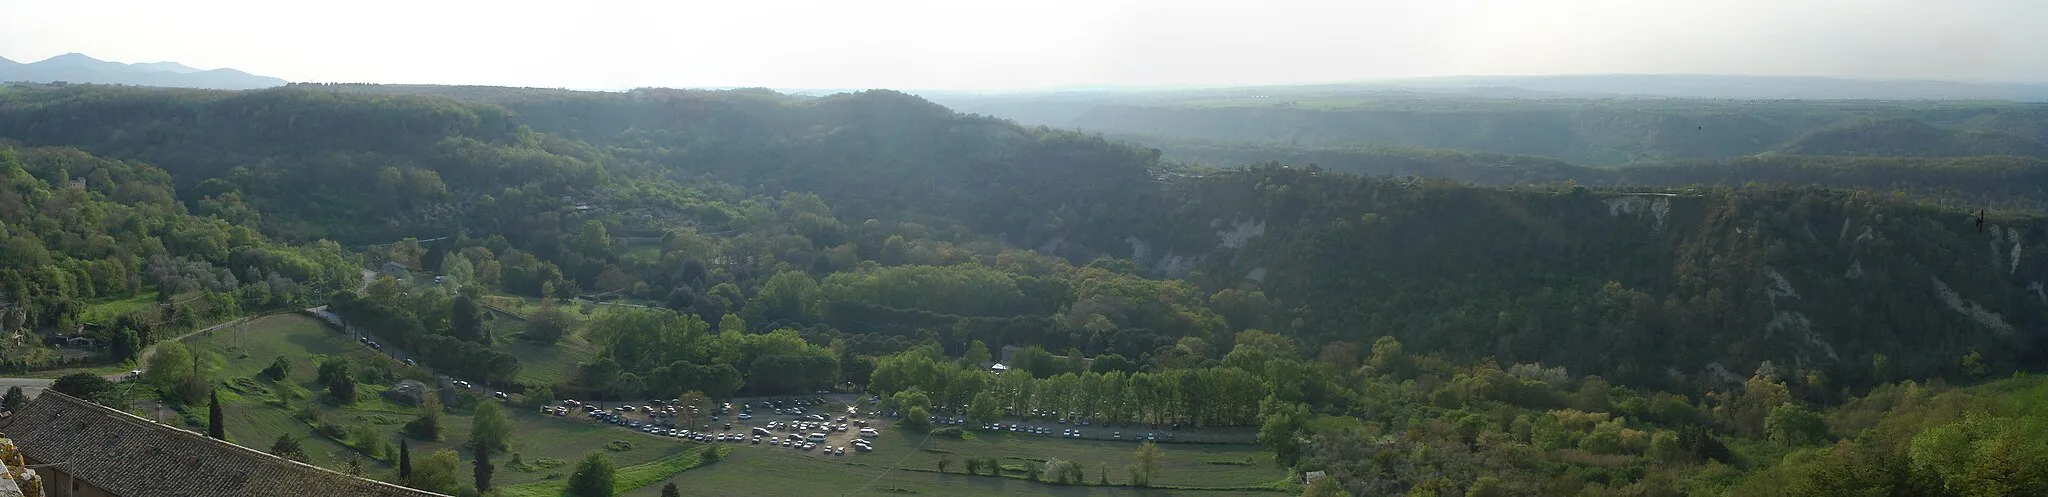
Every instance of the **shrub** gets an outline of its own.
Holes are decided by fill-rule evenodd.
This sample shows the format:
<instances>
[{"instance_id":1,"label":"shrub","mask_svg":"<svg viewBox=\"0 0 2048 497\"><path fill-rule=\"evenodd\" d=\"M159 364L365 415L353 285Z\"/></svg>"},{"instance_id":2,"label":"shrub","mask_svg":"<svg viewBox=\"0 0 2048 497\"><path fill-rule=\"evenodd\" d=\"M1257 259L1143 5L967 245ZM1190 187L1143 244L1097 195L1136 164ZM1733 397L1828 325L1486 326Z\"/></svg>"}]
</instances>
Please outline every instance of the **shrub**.
<instances>
[{"instance_id":1,"label":"shrub","mask_svg":"<svg viewBox=\"0 0 2048 497\"><path fill-rule=\"evenodd\" d=\"M280 381L284 380L289 374L291 367L290 361L285 357L279 356L268 366L260 372L261 376L270 379Z\"/></svg>"}]
</instances>

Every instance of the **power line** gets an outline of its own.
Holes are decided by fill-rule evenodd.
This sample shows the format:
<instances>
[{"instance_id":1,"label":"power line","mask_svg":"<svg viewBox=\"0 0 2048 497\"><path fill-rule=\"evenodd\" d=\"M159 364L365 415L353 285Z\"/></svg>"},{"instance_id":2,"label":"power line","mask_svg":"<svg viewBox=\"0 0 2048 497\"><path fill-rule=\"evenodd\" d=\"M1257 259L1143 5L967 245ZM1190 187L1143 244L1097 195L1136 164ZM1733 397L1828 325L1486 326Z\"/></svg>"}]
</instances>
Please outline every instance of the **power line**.
<instances>
[{"instance_id":1,"label":"power line","mask_svg":"<svg viewBox=\"0 0 2048 497\"><path fill-rule=\"evenodd\" d=\"M895 470L912 456L921 451L925 443L927 443L932 435L928 430L925 437L914 447L895 463L887 467L879 474L875 478L845 494L842 494L842 497L854 495L878 481L889 473Z\"/></svg>"}]
</instances>

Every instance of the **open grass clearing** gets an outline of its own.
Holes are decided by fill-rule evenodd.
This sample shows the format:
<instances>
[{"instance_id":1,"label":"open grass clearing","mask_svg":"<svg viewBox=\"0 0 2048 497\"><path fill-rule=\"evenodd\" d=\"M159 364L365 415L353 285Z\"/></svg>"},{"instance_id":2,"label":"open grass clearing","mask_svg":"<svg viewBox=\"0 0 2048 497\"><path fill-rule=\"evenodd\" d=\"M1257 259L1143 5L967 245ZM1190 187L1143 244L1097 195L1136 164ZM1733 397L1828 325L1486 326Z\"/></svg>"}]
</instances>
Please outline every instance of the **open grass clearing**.
<instances>
[{"instance_id":1,"label":"open grass clearing","mask_svg":"<svg viewBox=\"0 0 2048 497\"><path fill-rule=\"evenodd\" d=\"M686 495L709 496L802 495L845 495L858 489L857 495L995 496L1016 495L1111 496L1161 495L1236 496L1275 497L1274 492L1143 489L1127 487L1065 486L1036 483L1019 479L963 475L958 463L946 474L937 474L926 468L913 471L887 469L905 455L900 451L891 454L886 447L859 457L850 451L847 456L817 456L787 449L748 450L739 446L730 456L716 464L687 471L673 479ZM635 497L656 497L664 480L623 494ZM1092 468L1087 471L1091 482L1095 476Z\"/></svg>"},{"instance_id":2,"label":"open grass clearing","mask_svg":"<svg viewBox=\"0 0 2048 497\"><path fill-rule=\"evenodd\" d=\"M215 364L224 380L223 407L228 419L225 425L231 441L263 451L282 433L300 437L312 464L343 471L350 449L315 432L313 426L296 415L297 409L311 402L319 406L321 419L341 424L365 424L391 436L394 448L403 424L417 417L417 409L396 404L382 397L387 385L360 383L357 404L339 408L306 398L295 401L292 410L270 403L279 388L297 388L307 392L315 391L317 371L311 357L319 355L369 359L380 354L349 340L315 319L291 313L255 319L244 327L200 334L187 339L192 348L219 357ZM575 463L592 451L605 451L623 468L673 458L698 445L633 432L602 425L540 414L529 409L507 406L513 426L512 451L531 466L546 460L561 461L559 466L524 472L510 467L511 454L498 455L493 462L500 467L493 482L506 487L566 478ZM443 416L442 441L409 440L414 458L421 458L438 449L451 448L463 453L462 477L466 482L470 456L459 447L467 440L473 421L467 408ZM283 385L256 376L278 356L292 361L292 370ZM389 480L396 468L389 463L365 460L365 476ZM613 450L606 447L619 440L630 442L629 450ZM246 395L235 394L227 385L252 391ZM642 471L659 470L667 466L656 465Z\"/></svg>"},{"instance_id":3,"label":"open grass clearing","mask_svg":"<svg viewBox=\"0 0 2048 497\"><path fill-rule=\"evenodd\" d=\"M843 456L763 445L736 444L733 454L721 463L682 474L676 481L692 495L744 495L766 493L793 495L842 494L872 480L876 482L861 493L948 495L1041 495L1047 493L1073 495L1195 494L1200 495L1275 495L1271 492L1252 490L1172 490L1050 485L1013 478L963 475L967 457L996 457L1006 466L1041 464L1049 457L1080 462L1089 483L1098 482L1100 468L1106 463L1113 484L1126 484L1137 443L1071 439L976 432L974 439L964 440L908 434L892 426L883 426L883 436L872 440L877 450L867 453L852 451ZM1287 477L1287 471L1276 464L1271 454L1249 445L1162 444L1164 458L1157 486L1251 489L1270 486ZM937 460L950 456L954 461L945 474L937 474ZM658 485L628 495L657 495Z\"/></svg>"},{"instance_id":4,"label":"open grass clearing","mask_svg":"<svg viewBox=\"0 0 2048 497\"><path fill-rule=\"evenodd\" d=\"M151 291L137 294L127 298L89 303L79 315L78 322L85 323L109 323L122 316L138 311L146 309L155 304L159 292Z\"/></svg>"},{"instance_id":5,"label":"open grass clearing","mask_svg":"<svg viewBox=\"0 0 2048 497\"><path fill-rule=\"evenodd\" d=\"M590 361L597 355L595 349L579 335L573 334L552 345L547 345L517 340L501 340L493 347L517 358L521 366L514 379L519 383L529 385L555 385L567 380L572 376L580 363ZM501 318L494 326L495 332L503 334L524 328L524 323Z\"/></svg>"}]
</instances>

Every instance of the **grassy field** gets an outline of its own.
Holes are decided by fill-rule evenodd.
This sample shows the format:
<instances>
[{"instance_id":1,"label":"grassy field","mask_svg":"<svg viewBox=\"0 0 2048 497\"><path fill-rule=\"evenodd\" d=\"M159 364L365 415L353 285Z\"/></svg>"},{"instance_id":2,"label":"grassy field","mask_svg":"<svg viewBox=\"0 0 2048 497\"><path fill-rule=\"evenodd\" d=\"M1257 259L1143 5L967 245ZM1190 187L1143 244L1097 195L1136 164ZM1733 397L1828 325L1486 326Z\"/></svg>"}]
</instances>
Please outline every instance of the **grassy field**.
<instances>
[{"instance_id":1,"label":"grassy field","mask_svg":"<svg viewBox=\"0 0 2048 497\"><path fill-rule=\"evenodd\" d=\"M836 456L744 444L725 448L731 452L723 460L700 468L701 452L718 448L635 433L573 417L559 418L513 407L514 452L531 467L527 472L512 468L509 456L501 456L495 481L507 496L556 496L576 462L592 451L605 451L620 467L620 488L624 495L655 496L664 482L675 481L692 495L842 494L847 492L940 495L1277 495L1268 490L1288 476L1269 455L1247 445L1164 445L1165 460L1155 484L1176 489L1045 485L1020 479L961 475L968 457L999 457L1006 466L1019 467L1052 458L1080 461L1089 482L1097 482L1099 469L1107 465L1113 483L1124 483L1136 444L988 434L965 440L898 436L895 429L876 441L877 452ZM297 412L271 403L278 388L313 393L316 356L343 356L373 361L379 354L353 343L312 318L289 314L273 316L187 339L195 350L207 353L223 381L222 394L229 440L263 450L282 433L300 437L312 463L344 471L353 449L319 434ZM367 425L396 439L402 424L416 417L416 410L382 399L383 385L361 384L358 403L344 408L321 404L321 419L334 423ZM409 441L416 458L441 448L457 448L467 437L473 420L465 413L444 415L443 441ZM294 365L288 378L280 383L255 378L276 357L287 357ZM390 464L365 459L365 476L389 480L394 470ZM936 461L950 455L955 461L948 474L936 474ZM192 429L203 429L203 414L184 418ZM612 450L613 441L630 441L630 450ZM467 482L467 454L458 479ZM300 399L295 408L319 401Z\"/></svg>"},{"instance_id":2,"label":"grassy field","mask_svg":"<svg viewBox=\"0 0 2048 497\"><path fill-rule=\"evenodd\" d=\"M226 387L222 391L228 439L247 446L267 450L280 433L301 437L312 464L341 470L352 449L316 433L311 425L296 416L294 411L267 402L278 388L312 389L316 373L313 356L347 356L368 361L378 354L349 341L312 318L289 314L261 318L236 331L224 330L188 338L194 349L213 353ZM689 455L691 447L702 447L572 419L558 418L508 406L514 426L513 449L528 465L560 461L560 466L521 472L510 467L508 455L500 456L495 483L505 487L556 481L567 476L576 462L592 451L606 451L622 468L639 467L654 470L672 466L656 463ZM394 404L380 396L386 385L361 384L358 403L344 408L321 404L323 420L344 424L364 424L391 435L394 447L402 424L415 418L418 410ZM409 440L415 458L441 448L457 448L468 436L473 419L465 412L443 416L443 441ZM282 355L293 362L292 372L284 383L255 379L258 372ZM389 478L395 470L390 464L365 460L366 477ZM617 439L631 442L630 450L609 450L606 446ZM461 480L467 482L468 458L465 452ZM295 407L318 401L297 400Z\"/></svg>"},{"instance_id":3,"label":"grassy field","mask_svg":"<svg viewBox=\"0 0 2048 497\"><path fill-rule=\"evenodd\" d=\"M78 321L82 323L108 323L124 315L147 308L155 303L158 293L153 291L141 293L125 299L103 301L90 304L81 312Z\"/></svg>"},{"instance_id":4,"label":"grassy field","mask_svg":"<svg viewBox=\"0 0 2048 497\"><path fill-rule=\"evenodd\" d=\"M749 450L750 446L736 449L728 458L716 464L682 473L673 480L690 495L742 496L753 495L845 495L851 493L867 495L927 495L938 496L983 495L995 496L1006 495L1122 496L1129 495L1271 496L1282 495L1274 492L1141 489L1128 487L1062 486L1031 482L1019 479L963 475L958 463L946 474L936 474L933 467L913 470L888 470L902 455L888 456L885 451L858 457L852 454L834 459L812 457L782 449ZM658 496L661 482L624 494L636 497ZM1089 479L1094 480L1094 468L1087 468Z\"/></svg>"},{"instance_id":5,"label":"grassy field","mask_svg":"<svg viewBox=\"0 0 2048 497\"><path fill-rule=\"evenodd\" d=\"M593 359L597 352L579 335L570 335L553 346L520 341L502 341L494 347L513 356L520 361L521 366L514 381L529 385L551 385L560 383L570 378L578 364ZM497 323L504 323L512 320L502 319Z\"/></svg>"},{"instance_id":6,"label":"grassy field","mask_svg":"<svg viewBox=\"0 0 2048 497\"><path fill-rule=\"evenodd\" d=\"M684 451L646 463L618 468L615 478L616 490L634 494L659 495L661 484L669 481L680 473L706 464L705 453L713 451L730 452L734 447L714 445L692 445ZM554 479L500 488L500 494L504 497L556 497L561 495L566 488L566 479Z\"/></svg>"},{"instance_id":7,"label":"grassy field","mask_svg":"<svg viewBox=\"0 0 2048 497\"><path fill-rule=\"evenodd\" d=\"M1273 487L1289 475L1270 455L1248 445L1161 445L1165 457L1155 486L1184 488L1175 490L1049 485L1013 478L963 475L967 457L998 457L1005 466L1041 464L1048 458L1079 461L1090 484L1098 481L1100 468L1107 465L1113 485L1127 483L1135 442L1080 441L995 434L977 436L969 440L896 436L888 429L890 434L875 440L876 452L832 456L767 446L741 445L724 461L679 475L675 480L692 495L841 494L862 487L864 493L946 495L1159 495L1163 494L1222 495L1277 495L1260 489ZM936 474L938 460L949 455L954 461L946 474ZM660 483L627 495L657 495ZM1202 487L1228 490L1195 490Z\"/></svg>"},{"instance_id":8,"label":"grassy field","mask_svg":"<svg viewBox=\"0 0 2048 497\"><path fill-rule=\"evenodd\" d=\"M511 340L500 341L494 348L512 355L520 361L521 367L514 380L529 385L553 385L568 379L579 363L588 361L595 357L597 351L579 334L573 334L550 346ZM524 317L540 310L539 300L500 295L483 297L487 304L519 314L515 315L502 312L493 312L492 328L497 336L507 336L524 331ZM570 304L561 308L573 320L580 322L591 317L580 312L580 305Z\"/></svg>"}]
</instances>

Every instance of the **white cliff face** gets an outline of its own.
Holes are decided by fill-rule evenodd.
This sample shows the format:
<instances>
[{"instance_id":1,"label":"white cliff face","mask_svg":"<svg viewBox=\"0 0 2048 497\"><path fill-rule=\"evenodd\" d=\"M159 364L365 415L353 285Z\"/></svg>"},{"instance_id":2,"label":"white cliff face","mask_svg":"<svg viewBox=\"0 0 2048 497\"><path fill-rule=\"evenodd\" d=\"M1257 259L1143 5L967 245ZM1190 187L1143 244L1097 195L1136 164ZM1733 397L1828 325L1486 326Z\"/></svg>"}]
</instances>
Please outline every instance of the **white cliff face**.
<instances>
[{"instance_id":1,"label":"white cliff face","mask_svg":"<svg viewBox=\"0 0 2048 497\"><path fill-rule=\"evenodd\" d=\"M1177 255L1169 251L1165 256L1161 257L1159 261L1151 267L1154 271L1171 278L1183 278L1192 272L1199 259Z\"/></svg>"},{"instance_id":2,"label":"white cliff face","mask_svg":"<svg viewBox=\"0 0 2048 497\"><path fill-rule=\"evenodd\" d=\"M1719 381L1731 384L1743 384L1744 378L1733 373L1717 362L1709 362L1705 368L1705 372L1709 377Z\"/></svg>"},{"instance_id":3,"label":"white cliff face","mask_svg":"<svg viewBox=\"0 0 2048 497\"><path fill-rule=\"evenodd\" d=\"M2012 228L2008 228L2008 237L2011 243L2009 269L2009 274L2016 274L2023 252L2023 247L2021 237L2021 233L2016 229Z\"/></svg>"},{"instance_id":4,"label":"white cliff face","mask_svg":"<svg viewBox=\"0 0 2048 497\"><path fill-rule=\"evenodd\" d=\"M1132 252L1130 258L1136 265L1143 266L1147 264L1149 254L1150 252L1148 244L1142 240L1134 236L1127 235L1124 241L1130 245Z\"/></svg>"},{"instance_id":5,"label":"white cliff face","mask_svg":"<svg viewBox=\"0 0 2048 497\"><path fill-rule=\"evenodd\" d=\"M1811 334L1812 325L1811 320L1801 313L1794 311L1779 311L1774 314L1772 319L1765 326L1765 338L1770 338L1779 332L1789 332L1799 334Z\"/></svg>"},{"instance_id":6,"label":"white cliff face","mask_svg":"<svg viewBox=\"0 0 2048 497\"><path fill-rule=\"evenodd\" d=\"M1257 267L1252 269L1246 274L1245 278L1253 281L1264 282L1268 273L1268 269L1265 267Z\"/></svg>"},{"instance_id":7,"label":"white cliff face","mask_svg":"<svg viewBox=\"0 0 2048 497\"><path fill-rule=\"evenodd\" d=\"M1963 299L1954 291L1937 277L1932 279L1934 287L1938 295L1949 308L1964 315L1979 325L2000 335L2010 335L2014 333L2015 329L2012 325L2003 320L2002 316L1985 308L1974 302Z\"/></svg>"},{"instance_id":8,"label":"white cliff face","mask_svg":"<svg viewBox=\"0 0 2048 497\"><path fill-rule=\"evenodd\" d=\"M2005 261L2002 248L2005 237L2003 227L1996 225L1988 225L1991 238L1988 244L1991 252L1992 262L1996 265L2002 265Z\"/></svg>"},{"instance_id":9,"label":"white cliff face","mask_svg":"<svg viewBox=\"0 0 2048 497\"><path fill-rule=\"evenodd\" d=\"M1854 261L1844 276L1847 279L1853 280L1858 279L1865 274L1864 269L1859 260L1858 261Z\"/></svg>"},{"instance_id":10,"label":"white cliff face","mask_svg":"<svg viewBox=\"0 0 2048 497\"><path fill-rule=\"evenodd\" d=\"M1627 195L1603 199L1604 203L1609 207L1611 216L1646 214L1652 217L1653 223L1651 234L1661 233L1671 208L1670 196Z\"/></svg>"},{"instance_id":11,"label":"white cliff face","mask_svg":"<svg viewBox=\"0 0 2048 497\"><path fill-rule=\"evenodd\" d=\"M1251 239L1263 235L1267 224L1263 221L1251 220L1240 220L1233 223L1228 227L1217 232L1220 245L1227 248L1238 249L1244 248Z\"/></svg>"},{"instance_id":12,"label":"white cliff face","mask_svg":"<svg viewBox=\"0 0 2048 497\"><path fill-rule=\"evenodd\" d=\"M1808 346L1813 349L1817 350L1831 361L1839 362L1841 360L1830 343L1826 342L1820 335L1810 331L1804 332L1804 338Z\"/></svg>"},{"instance_id":13,"label":"white cliff face","mask_svg":"<svg viewBox=\"0 0 2048 497\"><path fill-rule=\"evenodd\" d=\"M1064 243L1064 236L1056 236L1041 244L1036 251L1048 255L1055 255L1062 247Z\"/></svg>"},{"instance_id":14,"label":"white cliff face","mask_svg":"<svg viewBox=\"0 0 2048 497\"><path fill-rule=\"evenodd\" d=\"M1769 280L1765 290L1774 307L1780 297L1795 299L1799 298L1798 294L1789 281L1772 267L1764 267L1763 276Z\"/></svg>"}]
</instances>

